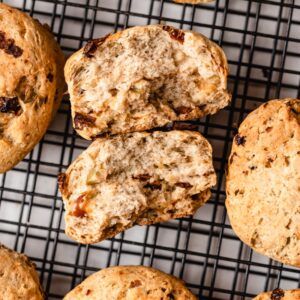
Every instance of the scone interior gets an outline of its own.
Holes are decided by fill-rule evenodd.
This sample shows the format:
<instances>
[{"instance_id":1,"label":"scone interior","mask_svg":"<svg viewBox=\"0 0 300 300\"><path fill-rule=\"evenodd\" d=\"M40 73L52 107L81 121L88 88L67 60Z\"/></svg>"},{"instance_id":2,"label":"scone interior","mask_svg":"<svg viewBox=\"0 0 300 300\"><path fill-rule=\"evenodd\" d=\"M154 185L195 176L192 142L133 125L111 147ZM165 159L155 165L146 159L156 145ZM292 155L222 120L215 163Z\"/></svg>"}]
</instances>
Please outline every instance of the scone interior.
<instances>
[{"instance_id":1,"label":"scone interior","mask_svg":"<svg viewBox=\"0 0 300 300\"><path fill-rule=\"evenodd\" d=\"M0 244L0 298L3 299L41 300L45 298L40 284L38 275L35 269L35 265L24 255L13 251Z\"/></svg>"},{"instance_id":2,"label":"scone interior","mask_svg":"<svg viewBox=\"0 0 300 300\"><path fill-rule=\"evenodd\" d=\"M300 266L300 151L300 100L295 99L271 100L248 115L240 127L234 140L229 162L227 181L227 196L226 205L231 224L236 234L247 244L258 252L286 264Z\"/></svg>"},{"instance_id":3,"label":"scone interior","mask_svg":"<svg viewBox=\"0 0 300 300\"><path fill-rule=\"evenodd\" d=\"M278 288L271 291L260 294L254 298L252 299L255 300L300 300L300 289L288 290L283 290L279 288Z\"/></svg>"},{"instance_id":4,"label":"scone interior","mask_svg":"<svg viewBox=\"0 0 300 300\"><path fill-rule=\"evenodd\" d=\"M97 139L74 161L65 174L61 174L59 178L61 191L66 209L66 234L72 238L82 243L94 243L114 236L118 233L136 224L145 225L193 214L210 196L210 188L216 183L216 177L212 163L212 150L208 141L197 132L175 130L167 132L156 131L151 133L141 132Z\"/></svg>"},{"instance_id":5,"label":"scone interior","mask_svg":"<svg viewBox=\"0 0 300 300\"><path fill-rule=\"evenodd\" d=\"M207 114L212 114L229 104L230 96L227 90L227 77L228 69L226 57L221 48L200 34L194 32L179 30L169 26L152 25L143 27L134 27L90 42L82 49L68 59L65 69L65 73L70 97L74 127L83 138L90 139L106 133L121 133L146 130L152 128L162 126L171 121L198 118Z\"/></svg>"},{"instance_id":6,"label":"scone interior","mask_svg":"<svg viewBox=\"0 0 300 300\"><path fill-rule=\"evenodd\" d=\"M62 95L65 89L65 84L63 72L64 62L64 56L59 46L56 42L53 35L36 20L22 12L7 5L0 3L0 68L2 71L0 73L0 174L10 169L27 155L43 136L61 102Z\"/></svg>"},{"instance_id":7,"label":"scone interior","mask_svg":"<svg viewBox=\"0 0 300 300\"><path fill-rule=\"evenodd\" d=\"M78 299L82 300L89 299L94 299L109 300L113 299L132 300L184 300L197 300L197 298L188 290L183 281L175 277L162 272L154 268L139 266L122 266L118 267L111 267L100 271L90 276L74 289L65 296L64 300L74 300Z\"/></svg>"}]
</instances>

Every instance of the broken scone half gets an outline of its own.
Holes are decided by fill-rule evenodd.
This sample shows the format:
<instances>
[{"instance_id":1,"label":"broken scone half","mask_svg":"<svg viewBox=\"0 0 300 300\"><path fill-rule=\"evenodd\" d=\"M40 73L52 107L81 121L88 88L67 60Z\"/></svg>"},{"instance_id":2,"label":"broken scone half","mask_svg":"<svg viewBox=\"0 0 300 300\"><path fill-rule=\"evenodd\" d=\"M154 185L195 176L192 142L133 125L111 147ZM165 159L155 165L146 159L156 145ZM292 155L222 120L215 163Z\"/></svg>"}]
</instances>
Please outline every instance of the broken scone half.
<instances>
[{"instance_id":1,"label":"broken scone half","mask_svg":"<svg viewBox=\"0 0 300 300\"><path fill-rule=\"evenodd\" d=\"M124 133L147 130L153 128L162 126L174 120L186 120L198 118L208 114L213 114L228 105L231 98L227 88L227 79L228 69L226 57L222 49L217 45L199 33L181 30L165 25L152 25L141 27L135 27L98 39L88 42L85 47L74 54L69 59L65 67L65 74L70 97L74 128L83 138L92 139L107 133Z\"/></svg>"},{"instance_id":2,"label":"broken scone half","mask_svg":"<svg viewBox=\"0 0 300 300\"><path fill-rule=\"evenodd\" d=\"M212 162L212 148L206 139L198 132L173 130L168 132L139 132L97 139L74 161L67 171L59 176L60 190L62 194L66 210L66 234L73 239L82 243L95 243L113 236L136 224L143 225L155 223L194 214L196 210L210 198L210 188L216 184L216 177Z\"/></svg>"}]
</instances>

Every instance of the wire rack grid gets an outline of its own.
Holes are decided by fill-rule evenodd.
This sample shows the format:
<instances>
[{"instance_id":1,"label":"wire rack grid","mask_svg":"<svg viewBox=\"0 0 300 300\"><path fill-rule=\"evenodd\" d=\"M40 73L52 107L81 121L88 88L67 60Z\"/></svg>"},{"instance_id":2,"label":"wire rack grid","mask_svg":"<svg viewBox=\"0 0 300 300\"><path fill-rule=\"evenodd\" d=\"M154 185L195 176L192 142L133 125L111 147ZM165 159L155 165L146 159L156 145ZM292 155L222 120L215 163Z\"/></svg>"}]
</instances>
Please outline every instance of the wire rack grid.
<instances>
[{"instance_id":1,"label":"wire rack grid","mask_svg":"<svg viewBox=\"0 0 300 300\"><path fill-rule=\"evenodd\" d=\"M74 158L87 147L88 143L79 138L72 129L68 99L64 99L56 118L43 139L27 157L13 169L0 177L0 241L13 249L26 253L36 264L48 299L61 299L64 294L90 274L101 268L121 264L135 264L150 265L184 279L191 290L202 299L250 299L256 294L279 286L286 289L300 287L300 274L297 269L280 264L253 252L238 239L232 231L226 215L224 204L225 197L224 184L225 170L233 134L247 113L268 99L284 97L299 97L300 63L300 0L217 0L210 4L196 6L176 4L168 0L0 0L22 10L50 26L67 55L82 47L87 40L131 26L152 24L163 22L177 27L201 32L222 46L227 55L230 67L229 86L233 96L231 105L217 114L194 122L210 141L214 150L214 162L218 177L218 184L213 190L212 199L193 216L147 227L135 227L110 240L89 246L76 244L64 235L63 203L57 187L57 174L65 170Z\"/></svg>"}]
</instances>

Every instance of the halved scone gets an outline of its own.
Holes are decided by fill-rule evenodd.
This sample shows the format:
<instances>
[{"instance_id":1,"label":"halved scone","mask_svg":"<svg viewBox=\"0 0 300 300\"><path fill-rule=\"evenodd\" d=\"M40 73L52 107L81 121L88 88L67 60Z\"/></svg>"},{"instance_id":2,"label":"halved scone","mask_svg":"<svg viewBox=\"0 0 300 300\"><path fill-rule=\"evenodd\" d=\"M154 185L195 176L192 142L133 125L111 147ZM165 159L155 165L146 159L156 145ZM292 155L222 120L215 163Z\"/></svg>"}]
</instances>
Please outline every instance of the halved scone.
<instances>
[{"instance_id":1,"label":"halved scone","mask_svg":"<svg viewBox=\"0 0 300 300\"><path fill-rule=\"evenodd\" d=\"M62 194L66 210L66 234L72 238L82 243L95 243L113 236L136 224L141 225L149 224L194 214L196 210L210 198L210 188L216 183L216 177L212 162L212 149L207 140L198 132L173 130L168 132L155 131L151 133L139 132L97 139L75 160L65 173L59 176L60 190Z\"/></svg>"},{"instance_id":2,"label":"halved scone","mask_svg":"<svg viewBox=\"0 0 300 300\"><path fill-rule=\"evenodd\" d=\"M98 39L88 42L85 47L70 57L65 67L65 73L70 96L74 128L81 136L87 139L92 139L107 133L113 134L140 131L162 126L173 120L186 120L198 118L208 114L213 114L228 105L231 97L227 89L227 79L228 69L226 57L222 49L217 45L199 33L177 29L166 25L151 25L142 27L135 27Z\"/></svg>"}]
</instances>

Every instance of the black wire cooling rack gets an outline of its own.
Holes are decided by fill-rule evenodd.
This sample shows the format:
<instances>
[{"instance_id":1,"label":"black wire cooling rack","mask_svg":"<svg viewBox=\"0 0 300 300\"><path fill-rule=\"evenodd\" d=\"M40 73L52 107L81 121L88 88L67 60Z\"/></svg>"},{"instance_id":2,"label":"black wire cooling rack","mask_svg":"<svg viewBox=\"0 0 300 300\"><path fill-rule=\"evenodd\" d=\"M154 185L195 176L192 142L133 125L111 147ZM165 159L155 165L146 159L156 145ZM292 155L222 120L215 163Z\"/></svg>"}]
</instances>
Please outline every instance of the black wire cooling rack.
<instances>
[{"instance_id":1,"label":"black wire cooling rack","mask_svg":"<svg viewBox=\"0 0 300 300\"><path fill-rule=\"evenodd\" d=\"M202 299L249 299L260 292L278 287L295 288L300 286L299 270L275 262L257 254L241 243L231 230L224 206L225 193L224 188L225 169L234 131L245 115L267 99L286 97L299 97L300 63L300 0L274 0L265 1L255 0L218 0L210 4L196 6L176 4L171 1L143 0L8 0L1 1L21 9L35 18L49 24L67 55L82 47L87 40L130 26L164 22L178 27L201 32L222 46L227 54L230 66L229 86L234 96L231 105L217 114L198 121L199 129L212 143L214 150L214 161L219 179L211 200L195 216L146 227L135 227L111 240L89 246L76 244L64 235L63 204L57 188L56 174L65 170L74 158L87 146L87 142L79 138L72 129L68 99L64 100L55 120L42 141L18 166L0 177L0 241L10 247L27 254L37 265L41 280L49 299L61 299L63 295L91 273L108 266L122 264L135 264L150 265L183 278L194 293Z\"/></svg>"}]
</instances>

